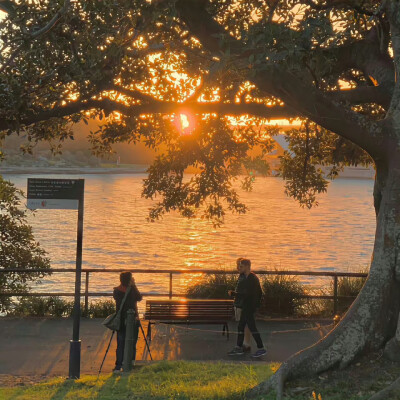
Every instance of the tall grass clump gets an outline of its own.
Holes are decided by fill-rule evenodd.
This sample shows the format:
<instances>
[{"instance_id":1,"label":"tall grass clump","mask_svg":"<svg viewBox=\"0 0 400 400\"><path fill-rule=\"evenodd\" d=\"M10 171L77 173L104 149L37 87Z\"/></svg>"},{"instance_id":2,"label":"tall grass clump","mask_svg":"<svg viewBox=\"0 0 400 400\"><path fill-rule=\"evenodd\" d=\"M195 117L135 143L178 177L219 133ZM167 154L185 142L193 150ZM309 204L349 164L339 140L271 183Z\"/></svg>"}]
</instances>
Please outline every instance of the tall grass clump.
<instances>
[{"instance_id":1,"label":"tall grass clump","mask_svg":"<svg viewBox=\"0 0 400 400\"><path fill-rule=\"evenodd\" d=\"M84 312L84 308L82 305L82 314L84 317L93 318L105 318L109 315L115 312L116 310L115 302L112 300L100 300L98 301L94 301L89 303L88 312L86 313Z\"/></svg>"},{"instance_id":2,"label":"tall grass clump","mask_svg":"<svg viewBox=\"0 0 400 400\"><path fill-rule=\"evenodd\" d=\"M302 313L302 311L307 301L307 300L301 297L306 294L305 289L301 282L296 277L285 275L266 275L261 278L261 283L263 291L262 303L258 313L270 316L296 316Z\"/></svg>"},{"instance_id":3,"label":"tall grass clump","mask_svg":"<svg viewBox=\"0 0 400 400\"><path fill-rule=\"evenodd\" d=\"M305 290L302 284L295 277L282 275L272 275L268 276L260 277L263 293L262 303L258 314L272 316L294 316L299 314L306 302L301 296L305 294ZM202 279L189 287L186 292L187 298L210 299L229 299L228 290L235 290L237 282L238 275L234 274L210 274L202 277Z\"/></svg>"},{"instance_id":4,"label":"tall grass clump","mask_svg":"<svg viewBox=\"0 0 400 400\"><path fill-rule=\"evenodd\" d=\"M17 316L48 317L67 317L72 314L73 304L72 302L66 301L59 297L31 297L27 296L25 297L21 297L18 302L15 303L13 307L8 313L8 315Z\"/></svg>"},{"instance_id":5,"label":"tall grass clump","mask_svg":"<svg viewBox=\"0 0 400 400\"><path fill-rule=\"evenodd\" d=\"M49 297L21 297L18 302L15 302L13 308L6 314L10 316L31 317L54 317L58 318L63 317L71 317L73 312L73 301L69 301L62 298L53 296ZM83 302L81 305L81 309L82 317L91 318L104 318L115 312L115 302L112 300L99 300L90 302L88 306L88 310L86 313Z\"/></svg>"},{"instance_id":6,"label":"tall grass clump","mask_svg":"<svg viewBox=\"0 0 400 400\"><path fill-rule=\"evenodd\" d=\"M337 304L337 314L342 315L347 312L364 285L367 278L361 277L342 277L338 279L337 293L338 297ZM328 317L332 316L334 309L334 300L316 299L308 302L305 308L305 316ZM322 295L327 295L334 296L334 284L333 279L328 287L328 288L315 290L311 294ZM358 273L368 273L368 269L360 269ZM339 298L344 297L346 298Z\"/></svg>"},{"instance_id":7,"label":"tall grass clump","mask_svg":"<svg viewBox=\"0 0 400 400\"><path fill-rule=\"evenodd\" d=\"M201 280L188 287L186 294L187 298L198 299L229 299L228 290L235 290L238 278L238 275L232 274L222 273L224 274L208 274L203 276Z\"/></svg>"},{"instance_id":8,"label":"tall grass clump","mask_svg":"<svg viewBox=\"0 0 400 400\"><path fill-rule=\"evenodd\" d=\"M338 304L338 313L341 314L345 313L351 305L360 292L366 282L366 278L362 277L343 277L338 279L338 296L349 297L346 299L338 299L337 306ZM369 270L363 269L358 272L363 273L367 273ZM333 292L333 282L332 284L332 294Z\"/></svg>"}]
</instances>

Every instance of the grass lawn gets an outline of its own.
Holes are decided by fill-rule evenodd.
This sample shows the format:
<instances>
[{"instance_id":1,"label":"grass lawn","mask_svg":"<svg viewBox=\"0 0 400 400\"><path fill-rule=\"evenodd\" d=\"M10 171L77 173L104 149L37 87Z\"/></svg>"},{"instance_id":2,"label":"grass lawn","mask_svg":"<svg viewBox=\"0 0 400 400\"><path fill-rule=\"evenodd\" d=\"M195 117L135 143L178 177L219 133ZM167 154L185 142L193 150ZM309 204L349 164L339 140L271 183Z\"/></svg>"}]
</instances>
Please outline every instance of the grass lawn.
<instances>
[{"instance_id":1,"label":"grass lawn","mask_svg":"<svg viewBox=\"0 0 400 400\"><path fill-rule=\"evenodd\" d=\"M219 363L179 362L161 362L137 368L130 375L101 375L99 379L95 376L85 376L75 381L67 381L62 378L53 379L32 386L0 388L0 400L30 400L89 399L103 400L114 399L200 399L241 399L245 390L273 374L273 366Z\"/></svg>"},{"instance_id":2,"label":"grass lawn","mask_svg":"<svg viewBox=\"0 0 400 400\"><path fill-rule=\"evenodd\" d=\"M54 400L69 399L73 400L88 399L105 400L118 399L153 400L170 399L178 400L199 399L209 400L216 399L232 400L245 399L245 391L259 382L268 378L277 368L277 364L243 364L188 362L162 362L136 368L131 374L121 375L103 375L98 378L94 376L85 376L75 381L69 381L62 378L56 378L32 385L13 387L0 387L0 400ZM374 382L372 375L379 375L382 365L373 365L369 362L361 366L347 371L304 381L290 383L286 391L287 399L306 400L320 399L325 400L367 400L373 393L391 382L385 382L389 372L394 376L399 372L397 364L384 370L385 380L380 377ZM274 400L275 396L271 394L259 398L266 400ZM400 398L395 396L392 400Z\"/></svg>"}]
</instances>

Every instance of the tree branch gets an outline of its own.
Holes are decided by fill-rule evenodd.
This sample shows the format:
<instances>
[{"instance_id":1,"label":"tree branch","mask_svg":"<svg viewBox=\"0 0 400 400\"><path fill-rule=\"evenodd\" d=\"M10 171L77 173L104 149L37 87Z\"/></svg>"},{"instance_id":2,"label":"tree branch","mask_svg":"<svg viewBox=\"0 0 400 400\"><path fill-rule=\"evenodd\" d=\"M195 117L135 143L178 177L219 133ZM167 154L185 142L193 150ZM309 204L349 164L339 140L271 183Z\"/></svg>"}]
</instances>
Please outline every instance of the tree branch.
<instances>
[{"instance_id":1,"label":"tree branch","mask_svg":"<svg viewBox=\"0 0 400 400\"><path fill-rule=\"evenodd\" d=\"M139 116L145 114L170 114L184 112L190 109L193 113L208 114L214 113L222 115L249 115L269 119L295 118L296 114L290 109L284 106L280 106L268 107L262 104L248 103L239 104L225 103L201 103L197 102L183 103L162 102L155 100L146 104L128 106L118 102L108 99L92 99L87 101L72 103L68 105L42 111L26 117L19 121L4 119L0 119L0 130L15 129L17 125L22 126L27 126L54 118L61 118L92 109L98 109L103 110L109 113L116 111L131 117Z\"/></svg>"},{"instance_id":2,"label":"tree branch","mask_svg":"<svg viewBox=\"0 0 400 400\"><path fill-rule=\"evenodd\" d=\"M387 108L390 103L390 99L388 98L388 94L384 87L378 86L361 86L353 89L347 89L329 92L327 92L327 96L332 99L338 101L343 101L353 105L359 104L372 103L378 103Z\"/></svg>"},{"instance_id":3,"label":"tree branch","mask_svg":"<svg viewBox=\"0 0 400 400\"><path fill-rule=\"evenodd\" d=\"M303 0L303 4L309 5L312 9L321 11L325 10L329 10L333 8L358 11L358 13L370 16L372 16L376 14L372 11L364 9L360 6L356 5L354 1L328 0L325 1L325 4L321 4L317 3L313 0Z\"/></svg>"},{"instance_id":4,"label":"tree branch","mask_svg":"<svg viewBox=\"0 0 400 400\"><path fill-rule=\"evenodd\" d=\"M70 5L70 0L65 0L63 7L59 10L45 26L33 32L26 38L24 38L27 42L35 39L48 32L54 27L66 12ZM6 67L10 65L21 50L23 46L23 43L16 48L7 61L0 69L0 73L2 73ZM1 2L0 7L1 9Z\"/></svg>"},{"instance_id":5,"label":"tree branch","mask_svg":"<svg viewBox=\"0 0 400 400\"><path fill-rule=\"evenodd\" d=\"M6 0L1 0L0 3L0 10L6 13L7 13L11 14L15 12L15 5L12 1Z\"/></svg>"},{"instance_id":6,"label":"tree branch","mask_svg":"<svg viewBox=\"0 0 400 400\"><path fill-rule=\"evenodd\" d=\"M331 100L327 94L317 89L312 84L306 85L284 67L275 65L271 66L267 65L262 72L256 72L255 78L253 69L249 69L248 79L254 82L264 92L280 98L291 110L295 110L303 116L311 119L325 128L351 141L365 150L374 158L379 158L384 150L380 138L381 129L372 120L357 114L350 109ZM206 10L208 2L204 0L178 0L176 5L181 17L190 29L202 42L203 46L212 52L222 51L217 36L223 31L223 27L218 24ZM247 50L245 45L238 40L229 37L231 55L240 57L241 53Z\"/></svg>"},{"instance_id":7,"label":"tree branch","mask_svg":"<svg viewBox=\"0 0 400 400\"><path fill-rule=\"evenodd\" d=\"M383 147L380 141L381 137L381 128L371 120L354 112L350 109L343 106L329 98L328 94L321 91L310 85L306 85L295 76L289 72L277 67L272 67L268 70L257 74L253 81L260 89L282 99L289 108L295 110L303 116L312 120L321 126L349 140L365 150L375 159L380 157L383 151Z\"/></svg>"}]
</instances>

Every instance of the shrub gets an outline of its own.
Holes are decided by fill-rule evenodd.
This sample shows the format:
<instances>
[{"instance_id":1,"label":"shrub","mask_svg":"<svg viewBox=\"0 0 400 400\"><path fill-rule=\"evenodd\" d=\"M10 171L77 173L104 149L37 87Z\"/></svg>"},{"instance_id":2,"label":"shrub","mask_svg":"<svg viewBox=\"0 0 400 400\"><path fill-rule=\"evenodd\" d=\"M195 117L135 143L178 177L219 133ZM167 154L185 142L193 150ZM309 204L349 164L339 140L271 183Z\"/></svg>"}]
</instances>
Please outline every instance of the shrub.
<instances>
[{"instance_id":1,"label":"shrub","mask_svg":"<svg viewBox=\"0 0 400 400\"><path fill-rule=\"evenodd\" d=\"M230 298L228 294L228 290L235 290L238 277L237 275L224 273L222 274L211 274L203 276L201 280L196 283L188 288L186 294L187 298L210 299L226 299Z\"/></svg>"},{"instance_id":2,"label":"shrub","mask_svg":"<svg viewBox=\"0 0 400 400\"><path fill-rule=\"evenodd\" d=\"M294 277L278 275L266 276L261 278L261 283L264 293L261 306L259 312L261 314L285 316L293 316L298 314L306 302L306 300L299 297L306 293L301 283ZM212 299L229 299L228 290L235 290L237 282L238 276L231 274L211 274L205 276L198 282L188 288L186 294L187 298Z\"/></svg>"},{"instance_id":3,"label":"shrub","mask_svg":"<svg viewBox=\"0 0 400 400\"><path fill-rule=\"evenodd\" d=\"M70 317L73 313L73 301L65 300L59 297L22 297L14 304L13 308L9 310L7 315L16 316L45 317ZM85 312L84 305L85 304L81 303L81 309L82 317L93 318L104 318L115 312L115 304L113 300L91 301L88 308L88 312Z\"/></svg>"},{"instance_id":4,"label":"shrub","mask_svg":"<svg viewBox=\"0 0 400 400\"><path fill-rule=\"evenodd\" d=\"M270 316L295 316L302 312L302 308L306 305L307 300L300 297L306 293L304 287L296 277L285 275L267 275L261 278L261 282L263 293L262 303L259 312Z\"/></svg>"},{"instance_id":5,"label":"shrub","mask_svg":"<svg viewBox=\"0 0 400 400\"><path fill-rule=\"evenodd\" d=\"M338 296L348 297L343 299L338 299L337 306L337 314L345 314L365 284L366 278L344 277L338 279ZM334 304L332 300L318 299L314 299L306 303L305 312L305 316L331 317L334 310ZM334 295L334 284L332 279L329 291L320 289L312 293L320 295ZM368 269L361 269L359 273L367 273Z\"/></svg>"},{"instance_id":6,"label":"shrub","mask_svg":"<svg viewBox=\"0 0 400 400\"><path fill-rule=\"evenodd\" d=\"M23 192L17 189L12 183L5 180L0 175L0 269L5 272L8 269L19 269L23 271L19 272L0 273L0 286L4 291L21 293L29 290L29 282L34 282L39 280L44 276L51 273L50 265L50 261L46 253L39 243L35 241L31 226L27 223L28 211L22 205ZM6 313L14 307L11 296L0 296L0 313ZM40 272L30 272L30 270L40 270Z\"/></svg>"},{"instance_id":7,"label":"shrub","mask_svg":"<svg viewBox=\"0 0 400 400\"><path fill-rule=\"evenodd\" d=\"M88 315L84 315L84 308L82 305L82 315L86 317L93 318L105 318L109 315L115 312L115 302L112 300L101 300L97 301L94 301L89 304L88 311Z\"/></svg>"},{"instance_id":8,"label":"shrub","mask_svg":"<svg viewBox=\"0 0 400 400\"><path fill-rule=\"evenodd\" d=\"M346 299L338 299L338 313L341 314L345 313L358 295L365 283L366 279L361 277L357 278L351 277L344 277L338 279L338 296L342 296L349 297ZM362 274L367 272L365 269L360 271ZM332 285L332 294L333 292L333 283Z\"/></svg>"},{"instance_id":9,"label":"shrub","mask_svg":"<svg viewBox=\"0 0 400 400\"><path fill-rule=\"evenodd\" d=\"M8 315L20 316L24 316L43 317L50 316L59 317L70 316L72 313L73 303L64 300L59 297L21 297L18 302L16 302L11 310L9 310Z\"/></svg>"}]
</instances>

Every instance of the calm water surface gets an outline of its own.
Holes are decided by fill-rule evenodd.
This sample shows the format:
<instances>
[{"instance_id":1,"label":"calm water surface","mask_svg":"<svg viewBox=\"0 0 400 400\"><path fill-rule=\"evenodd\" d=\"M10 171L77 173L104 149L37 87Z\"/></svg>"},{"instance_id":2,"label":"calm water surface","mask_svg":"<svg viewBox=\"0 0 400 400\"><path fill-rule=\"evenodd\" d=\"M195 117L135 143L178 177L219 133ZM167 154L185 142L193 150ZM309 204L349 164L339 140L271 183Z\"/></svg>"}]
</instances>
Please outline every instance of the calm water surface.
<instances>
[{"instance_id":1,"label":"calm water surface","mask_svg":"<svg viewBox=\"0 0 400 400\"><path fill-rule=\"evenodd\" d=\"M285 195L282 181L277 178L261 178L257 180L253 192L241 194L250 210L246 215L228 215L224 227L214 228L211 223L200 219L187 220L175 214L168 215L161 221L153 223L147 222L146 218L151 201L141 198L141 188L144 175L88 175L79 177L86 179L83 267L92 268L145 268L152 269L185 268L222 268L233 269L236 257L250 257L255 269L286 269L328 271L357 271L370 263L375 225L372 194L373 182L368 180L337 180L331 184L328 193L319 197L319 206L311 210L302 209L296 202ZM76 239L76 211L64 210L39 210L30 219L36 238L47 251L52 261L52 266L60 268L74 267ZM168 282L166 275L148 275L138 274L136 279L143 292L167 292ZM43 282L36 290L73 291L73 274L63 275L55 274ZM105 275L93 274L90 280L90 291L109 291L119 278L116 274ZM174 277L174 288L183 290L190 281L199 276L186 275ZM26 190L27 175L7 175L4 177L15 183L18 187Z\"/></svg>"}]
</instances>

